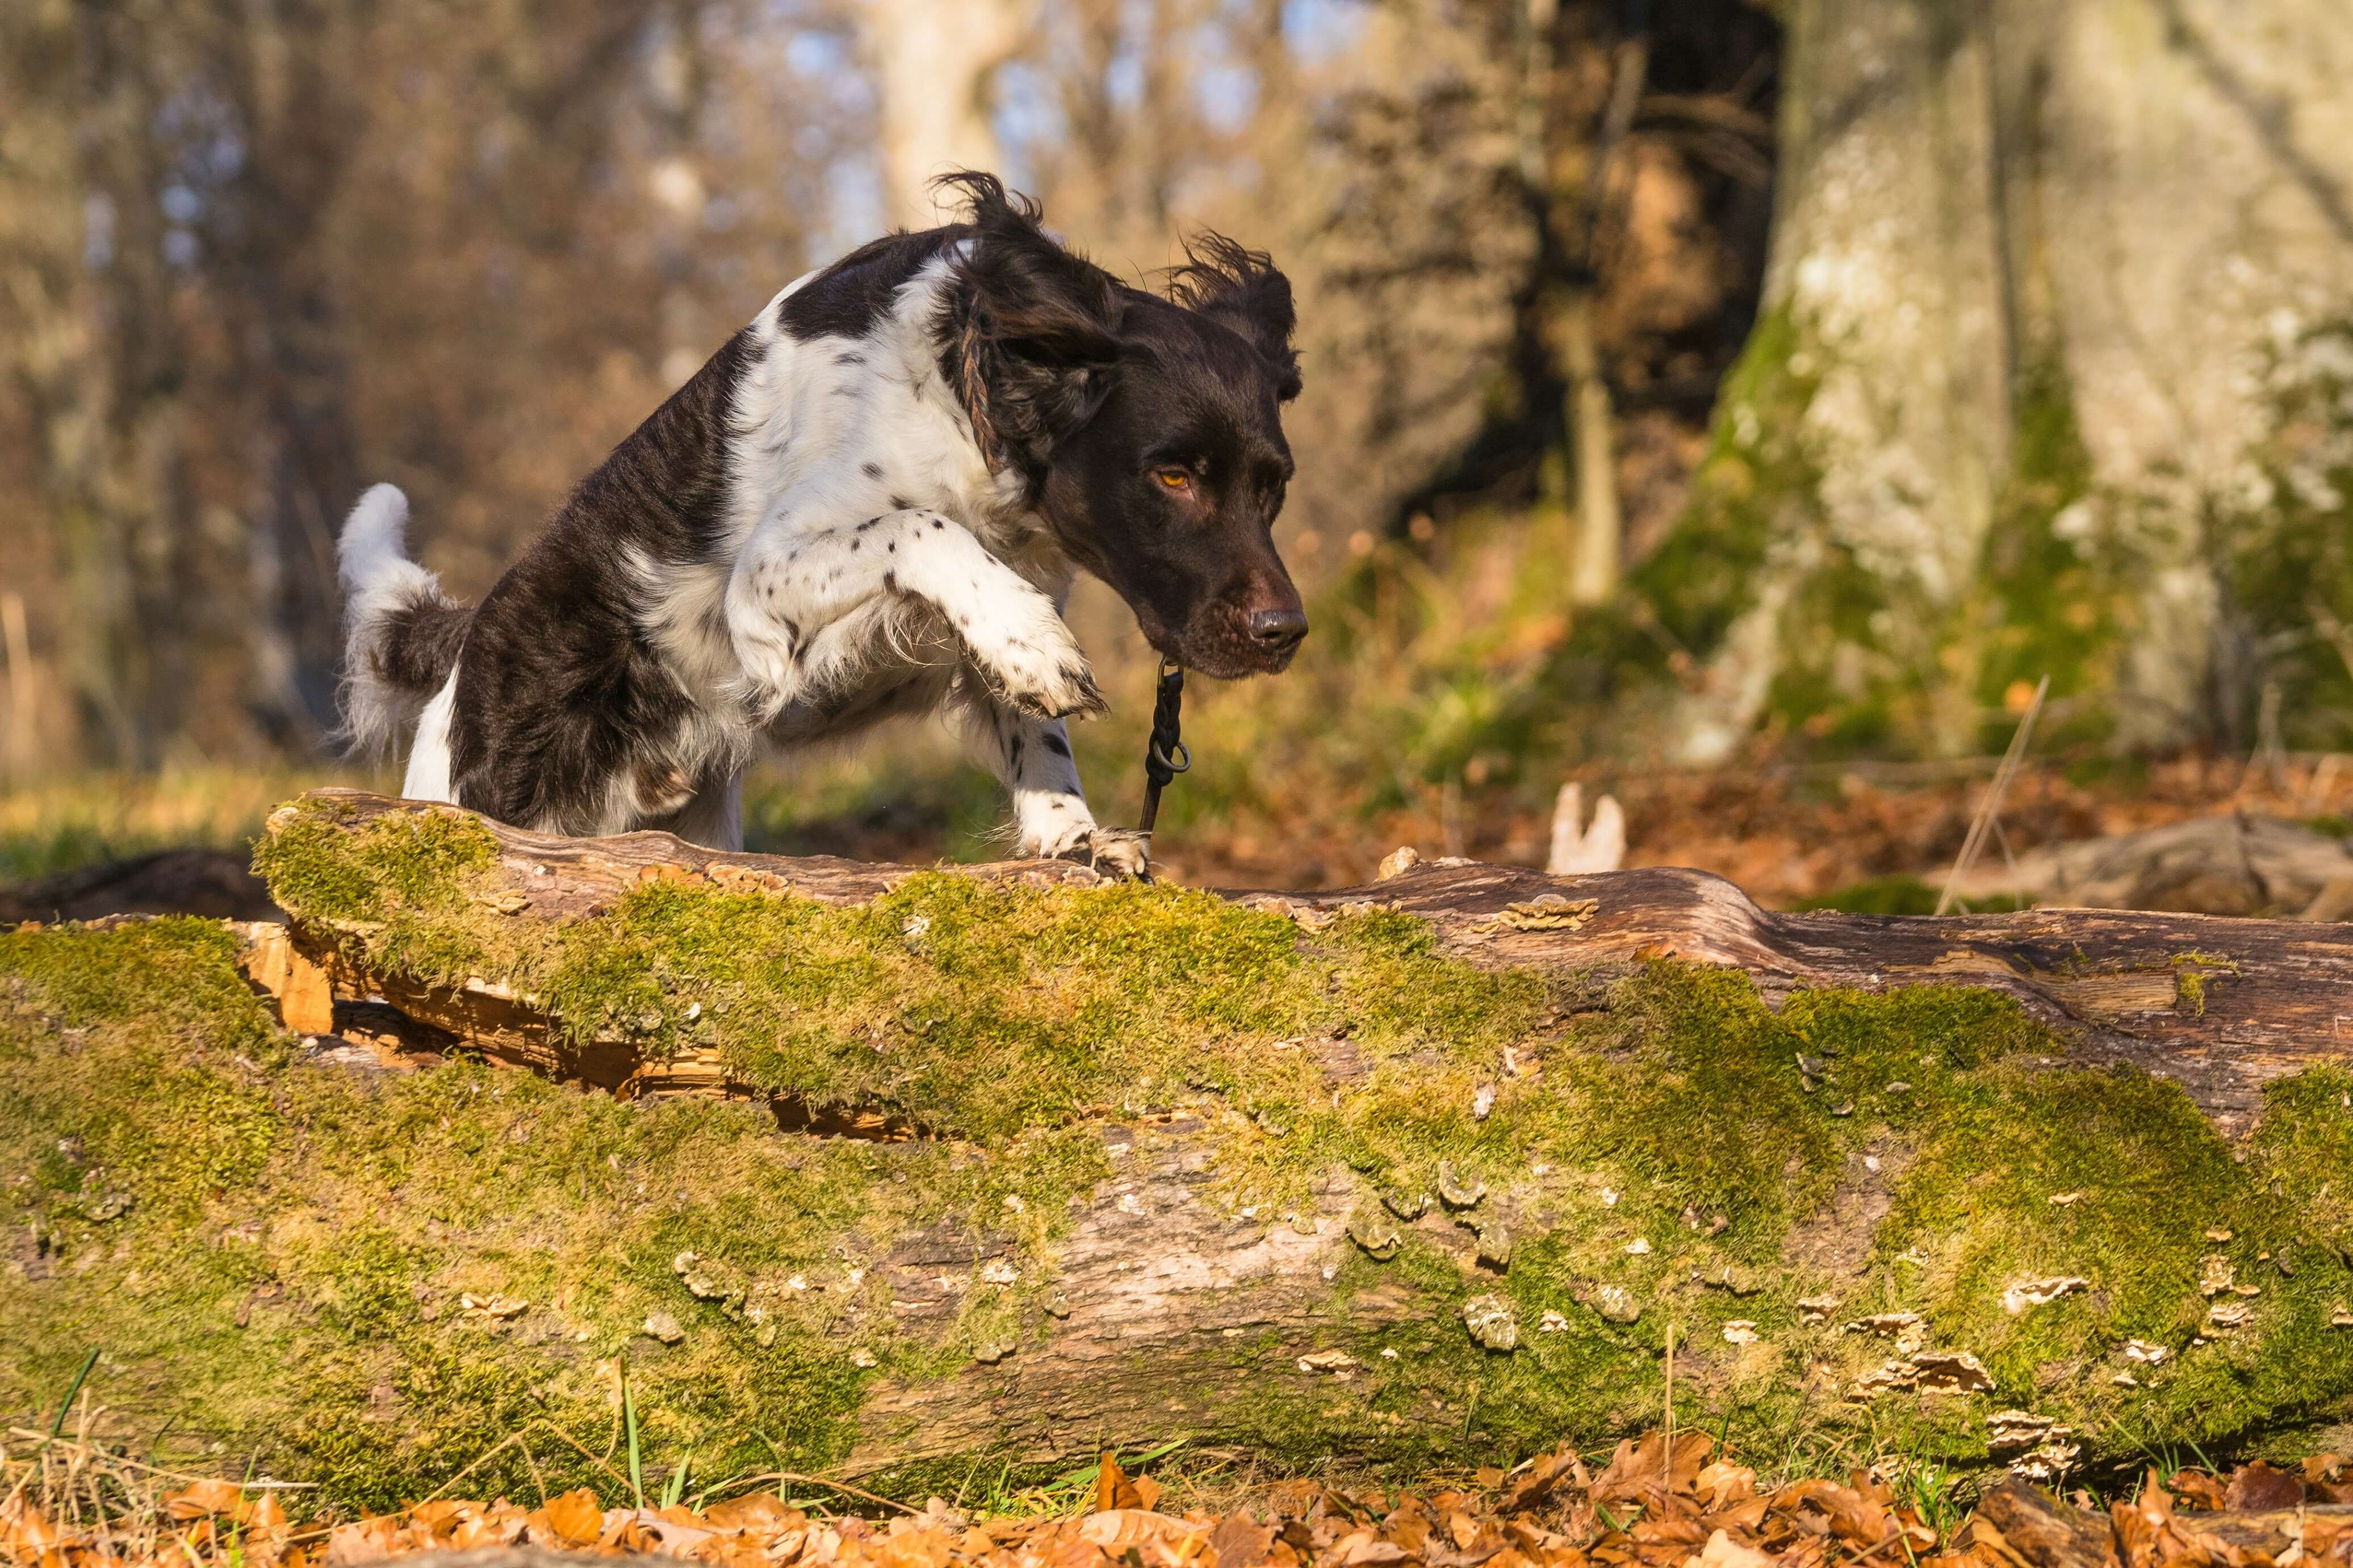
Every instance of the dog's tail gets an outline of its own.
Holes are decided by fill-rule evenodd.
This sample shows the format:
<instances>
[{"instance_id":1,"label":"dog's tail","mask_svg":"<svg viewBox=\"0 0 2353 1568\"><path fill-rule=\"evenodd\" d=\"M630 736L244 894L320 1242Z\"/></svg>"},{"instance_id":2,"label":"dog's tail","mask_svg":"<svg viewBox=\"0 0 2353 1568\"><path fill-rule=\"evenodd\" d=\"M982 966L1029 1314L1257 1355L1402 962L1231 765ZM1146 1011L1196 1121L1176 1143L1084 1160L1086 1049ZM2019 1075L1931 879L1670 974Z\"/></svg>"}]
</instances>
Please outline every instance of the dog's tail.
<instances>
[{"instance_id":1,"label":"dog's tail","mask_svg":"<svg viewBox=\"0 0 2353 1568\"><path fill-rule=\"evenodd\" d=\"M346 597L341 741L356 752L387 753L455 668L472 611L446 597L436 575L406 557L404 546L409 503L400 489L379 483L362 495L344 525L338 547L339 574Z\"/></svg>"}]
</instances>

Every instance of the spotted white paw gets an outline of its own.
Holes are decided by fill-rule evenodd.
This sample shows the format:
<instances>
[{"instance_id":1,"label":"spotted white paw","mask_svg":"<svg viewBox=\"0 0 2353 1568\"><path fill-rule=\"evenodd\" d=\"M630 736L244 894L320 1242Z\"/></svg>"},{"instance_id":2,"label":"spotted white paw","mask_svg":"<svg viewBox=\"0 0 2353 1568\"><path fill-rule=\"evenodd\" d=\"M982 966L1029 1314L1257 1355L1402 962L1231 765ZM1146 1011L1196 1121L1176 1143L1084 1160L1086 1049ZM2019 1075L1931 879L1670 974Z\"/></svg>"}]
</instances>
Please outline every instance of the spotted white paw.
<instances>
[{"instance_id":1,"label":"spotted white paw","mask_svg":"<svg viewBox=\"0 0 2353 1568\"><path fill-rule=\"evenodd\" d=\"M1049 598L1026 585L1018 597L958 626L976 664L999 700L1031 718L1052 719L1105 712L1108 707L1089 664Z\"/></svg>"}]
</instances>

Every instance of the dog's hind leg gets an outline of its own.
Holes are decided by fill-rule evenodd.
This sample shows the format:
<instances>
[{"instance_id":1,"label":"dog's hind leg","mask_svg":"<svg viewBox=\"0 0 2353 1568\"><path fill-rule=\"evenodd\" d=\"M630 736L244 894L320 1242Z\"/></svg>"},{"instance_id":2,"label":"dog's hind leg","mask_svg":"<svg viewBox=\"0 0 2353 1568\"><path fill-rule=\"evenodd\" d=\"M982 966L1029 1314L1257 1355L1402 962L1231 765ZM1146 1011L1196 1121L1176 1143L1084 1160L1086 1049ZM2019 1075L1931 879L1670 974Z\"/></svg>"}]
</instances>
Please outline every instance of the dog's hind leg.
<instances>
[{"instance_id":1,"label":"dog's hind leg","mask_svg":"<svg viewBox=\"0 0 2353 1568\"><path fill-rule=\"evenodd\" d=\"M1018 854L1083 860L1106 874L1139 879L1148 876L1146 845L1140 836L1103 829L1096 822L1085 799L1062 720L1032 718L995 700L975 679L962 680L956 695L958 726L969 753L1005 784L1012 798Z\"/></svg>"},{"instance_id":2,"label":"dog's hind leg","mask_svg":"<svg viewBox=\"0 0 2353 1568\"><path fill-rule=\"evenodd\" d=\"M725 851L739 851L743 847L741 770L732 769L720 775L706 777L685 805L665 819L649 824L697 846Z\"/></svg>"}]
</instances>

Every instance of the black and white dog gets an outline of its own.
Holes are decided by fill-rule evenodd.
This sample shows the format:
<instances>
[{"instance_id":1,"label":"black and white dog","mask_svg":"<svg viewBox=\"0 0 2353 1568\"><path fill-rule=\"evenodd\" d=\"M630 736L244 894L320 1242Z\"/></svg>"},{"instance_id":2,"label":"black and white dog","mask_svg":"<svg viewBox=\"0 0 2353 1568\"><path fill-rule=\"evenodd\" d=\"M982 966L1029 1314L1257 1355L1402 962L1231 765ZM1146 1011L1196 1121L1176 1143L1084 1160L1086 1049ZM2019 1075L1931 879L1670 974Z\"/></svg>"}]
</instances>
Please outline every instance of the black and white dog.
<instances>
[{"instance_id":1,"label":"black and white dog","mask_svg":"<svg viewBox=\"0 0 2353 1568\"><path fill-rule=\"evenodd\" d=\"M348 601L346 721L356 742L388 747L417 719L405 794L456 803L519 826L574 836L660 826L714 847L741 844L739 777L762 737L788 750L843 738L888 715L947 711L1012 795L1019 852L1077 858L1133 876L1145 868L1136 836L1099 829L1084 800L1062 721L1105 706L1059 609L1079 567L1121 594L1155 650L1192 669L1224 678L1282 671L1307 631L1302 602L1270 538L1293 467L1278 412L1299 390L1290 285L1267 257L1212 235L1195 242L1163 298L1125 285L1049 237L1035 205L983 174L951 176L968 204L967 222L879 239L790 285L579 485L538 539L476 607L456 605L404 552L406 500L390 485L373 488L355 507L339 546Z\"/></svg>"}]
</instances>

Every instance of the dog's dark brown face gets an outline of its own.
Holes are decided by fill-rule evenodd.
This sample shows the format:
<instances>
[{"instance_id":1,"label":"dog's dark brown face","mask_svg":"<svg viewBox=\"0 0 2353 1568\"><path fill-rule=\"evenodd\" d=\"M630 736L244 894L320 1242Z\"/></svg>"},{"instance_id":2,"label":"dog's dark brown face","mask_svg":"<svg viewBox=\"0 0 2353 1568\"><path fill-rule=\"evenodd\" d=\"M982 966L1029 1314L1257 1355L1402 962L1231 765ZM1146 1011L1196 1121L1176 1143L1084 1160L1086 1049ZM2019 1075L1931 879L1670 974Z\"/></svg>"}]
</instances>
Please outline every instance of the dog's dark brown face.
<instances>
[{"instance_id":1,"label":"dog's dark brown face","mask_svg":"<svg viewBox=\"0 0 2353 1568\"><path fill-rule=\"evenodd\" d=\"M1040 510L1070 557L1121 594L1155 650L1191 669L1227 679L1283 670L1309 629L1301 600L1270 536L1293 468L1279 411L1299 390L1290 285L1265 257L1213 237L1194 243L1191 262L1173 273L1168 299L1129 289L1054 243L1024 209L976 210L978 243L962 270L969 289L943 324L946 361L982 438L1027 475Z\"/></svg>"}]
</instances>

